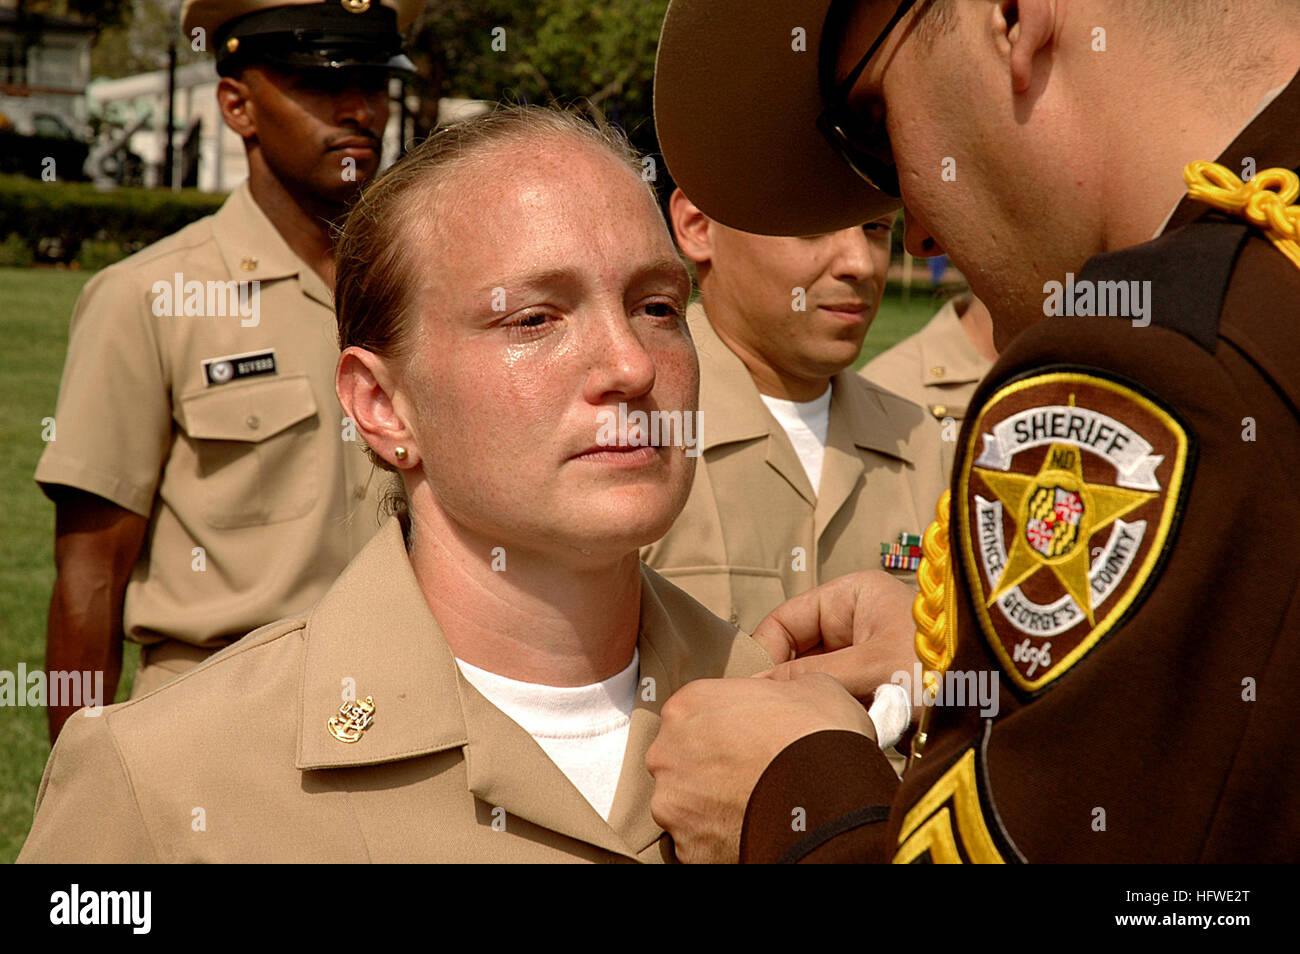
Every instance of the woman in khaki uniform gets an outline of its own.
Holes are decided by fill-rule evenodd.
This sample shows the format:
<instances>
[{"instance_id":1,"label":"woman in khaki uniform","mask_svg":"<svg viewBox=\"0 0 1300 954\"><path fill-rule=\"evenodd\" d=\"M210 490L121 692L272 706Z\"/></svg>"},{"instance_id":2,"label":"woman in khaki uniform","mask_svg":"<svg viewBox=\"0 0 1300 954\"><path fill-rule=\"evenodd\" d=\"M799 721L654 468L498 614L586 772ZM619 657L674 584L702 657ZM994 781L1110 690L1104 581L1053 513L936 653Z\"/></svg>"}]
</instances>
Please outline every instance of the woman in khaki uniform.
<instances>
[{"instance_id":1,"label":"woman in khaki uniform","mask_svg":"<svg viewBox=\"0 0 1300 954\"><path fill-rule=\"evenodd\" d=\"M309 614L266 626L146 698L71 718L48 764L23 861L666 861L672 848L650 815L651 781L643 762L665 698L698 676L749 675L771 664L762 649L638 562L637 549L663 534L686 502L694 465L681 446L607 445L598 438L602 414L614 409L694 411L699 373L684 317L690 285L630 150L570 116L533 109L506 111L445 131L421 146L374 185L351 215L340 244L336 293L342 351L337 378L338 397L381 465L400 474L404 505Z\"/></svg>"}]
</instances>

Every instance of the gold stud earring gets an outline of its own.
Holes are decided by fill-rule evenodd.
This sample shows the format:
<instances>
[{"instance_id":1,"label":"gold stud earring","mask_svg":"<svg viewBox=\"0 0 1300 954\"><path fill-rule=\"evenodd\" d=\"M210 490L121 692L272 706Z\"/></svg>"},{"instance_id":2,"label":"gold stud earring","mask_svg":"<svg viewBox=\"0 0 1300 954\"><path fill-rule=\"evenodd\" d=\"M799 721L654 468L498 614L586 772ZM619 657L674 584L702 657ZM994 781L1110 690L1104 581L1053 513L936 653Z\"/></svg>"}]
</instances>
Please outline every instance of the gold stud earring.
<instances>
[{"instance_id":1,"label":"gold stud earring","mask_svg":"<svg viewBox=\"0 0 1300 954\"><path fill-rule=\"evenodd\" d=\"M395 456L399 462L406 460L408 453L406 448L402 446L397 446L395 449Z\"/></svg>"}]
</instances>

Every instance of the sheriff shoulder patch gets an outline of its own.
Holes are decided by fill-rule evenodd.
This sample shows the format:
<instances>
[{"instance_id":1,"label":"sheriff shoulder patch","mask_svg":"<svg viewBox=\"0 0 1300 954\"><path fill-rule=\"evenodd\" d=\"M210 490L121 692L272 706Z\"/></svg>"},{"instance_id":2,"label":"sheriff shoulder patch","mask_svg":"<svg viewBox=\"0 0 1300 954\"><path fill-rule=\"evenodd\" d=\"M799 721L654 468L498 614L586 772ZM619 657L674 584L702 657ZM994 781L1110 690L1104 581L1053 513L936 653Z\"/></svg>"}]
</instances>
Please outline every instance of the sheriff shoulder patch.
<instances>
[{"instance_id":1,"label":"sheriff shoulder patch","mask_svg":"<svg viewBox=\"0 0 1300 954\"><path fill-rule=\"evenodd\" d=\"M1035 375L1004 386L985 404L971 430L960 479L959 536L981 630L1004 671L1019 690L1036 694L1061 676L1105 638L1144 593L1170 537L1187 476L1189 440L1185 429L1170 413L1133 388L1095 374L1059 371Z\"/></svg>"}]
</instances>

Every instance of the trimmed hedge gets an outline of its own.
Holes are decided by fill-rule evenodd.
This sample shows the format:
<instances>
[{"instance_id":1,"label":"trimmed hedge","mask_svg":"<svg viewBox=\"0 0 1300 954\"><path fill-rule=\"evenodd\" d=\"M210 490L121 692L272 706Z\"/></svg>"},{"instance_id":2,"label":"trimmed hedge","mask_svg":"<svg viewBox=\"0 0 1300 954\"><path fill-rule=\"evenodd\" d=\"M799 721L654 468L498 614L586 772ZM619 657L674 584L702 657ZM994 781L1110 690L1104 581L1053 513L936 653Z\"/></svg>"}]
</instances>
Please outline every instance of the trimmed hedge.
<instances>
[{"instance_id":1,"label":"trimmed hedge","mask_svg":"<svg viewBox=\"0 0 1300 954\"><path fill-rule=\"evenodd\" d=\"M101 191L90 184L42 181L13 176L0 176L0 236L19 235L39 261L73 261L86 241L112 242L129 254L176 231L195 220L215 212L225 200L225 195L188 190L177 192L161 189L123 188Z\"/></svg>"},{"instance_id":2,"label":"trimmed hedge","mask_svg":"<svg viewBox=\"0 0 1300 954\"><path fill-rule=\"evenodd\" d=\"M66 180L83 181L87 178L83 170L89 151L89 145L75 140L35 135L20 135L10 130L0 130L0 173L22 175L39 178L47 165L46 159L53 159L58 175Z\"/></svg>"}]
</instances>

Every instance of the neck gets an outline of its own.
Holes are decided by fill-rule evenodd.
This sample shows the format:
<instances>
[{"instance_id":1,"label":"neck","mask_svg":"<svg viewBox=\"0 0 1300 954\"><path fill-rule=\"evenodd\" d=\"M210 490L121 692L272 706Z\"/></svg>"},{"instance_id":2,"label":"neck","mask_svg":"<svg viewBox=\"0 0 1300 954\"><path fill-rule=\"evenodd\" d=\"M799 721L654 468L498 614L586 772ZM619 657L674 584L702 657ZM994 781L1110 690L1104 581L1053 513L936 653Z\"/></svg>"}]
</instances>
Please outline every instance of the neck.
<instances>
[{"instance_id":1,"label":"neck","mask_svg":"<svg viewBox=\"0 0 1300 954\"><path fill-rule=\"evenodd\" d=\"M331 224L347 211L344 206L298 190L292 190L270 169L256 149L249 151L249 185L252 196L293 252L318 274L330 289L334 284L334 247Z\"/></svg>"},{"instance_id":2,"label":"neck","mask_svg":"<svg viewBox=\"0 0 1300 954\"><path fill-rule=\"evenodd\" d=\"M641 578L636 551L604 566L575 567L559 563L554 555L507 546L494 557L495 544L453 523L435 502L426 484L413 490L411 560L415 575L429 606L455 656L476 667L514 680L552 686L583 686L606 680L630 666L639 635Z\"/></svg>"},{"instance_id":3,"label":"neck","mask_svg":"<svg viewBox=\"0 0 1300 954\"><path fill-rule=\"evenodd\" d=\"M959 324L971 344L981 356L991 361L996 361L998 356L993 337L993 325L990 313L982 301L977 297L972 296L960 307Z\"/></svg>"},{"instance_id":4,"label":"neck","mask_svg":"<svg viewBox=\"0 0 1300 954\"><path fill-rule=\"evenodd\" d=\"M1248 124L1264 94L1289 82L1300 68L1300 40L1292 29L1285 38L1292 47L1276 46L1258 29L1241 33L1256 47L1239 54L1253 67L1248 77L1197 78L1190 65L1181 74L1166 70L1138 73L1146 78L1166 77L1160 86L1147 86L1139 99L1151 120L1144 122L1127 109L1116 115L1106 153L1108 167L1102 173L1107 186L1102 201L1105 250L1124 248L1150 240L1187 191L1181 173L1186 164L1198 159L1215 160ZM1103 94L1111 101L1134 102L1130 86L1124 94L1112 84ZM1114 71L1111 77L1123 77L1123 71ZM1222 96L1215 94L1220 88L1230 91Z\"/></svg>"},{"instance_id":5,"label":"neck","mask_svg":"<svg viewBox=\"0 0 1300 954\"><path fill-rule=\"evenodd\" d=\"M706 305L707 319L714 331L730 351L740 359L747 369L759 393L770 397L802 403L814 400L822 396L831 385L831 378L823 376L804 377L775 366L766 359L758 349L749 343L746 336L732 329L745 327L743 321L736 319L724 304L718 303L717 314Z\"/></svg>"}]
</instances>

